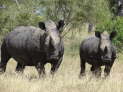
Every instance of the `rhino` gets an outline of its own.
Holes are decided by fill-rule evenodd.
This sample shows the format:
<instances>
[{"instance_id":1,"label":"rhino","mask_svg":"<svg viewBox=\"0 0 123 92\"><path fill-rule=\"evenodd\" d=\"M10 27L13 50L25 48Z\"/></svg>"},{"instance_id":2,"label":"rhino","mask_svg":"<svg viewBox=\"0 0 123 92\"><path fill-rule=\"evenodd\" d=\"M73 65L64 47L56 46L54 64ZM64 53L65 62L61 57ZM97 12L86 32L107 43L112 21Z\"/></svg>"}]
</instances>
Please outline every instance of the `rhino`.
<instances>
[{"instance_id":1,"label":"rhino","mask_svg":"<svg viewBox=\"0 0 123 92\"><path fill-rule=\"evenodd\" d=\"M39 27L29 26L19 26L13 29L13 31L12 31L6 35L6 36L3 40L1 48L1 57L0 68L0 72L3 73L5 72L7 63L11 57L15 59L17 63L16 70L18 72L23 72L24 68L27 66L35 66L38 72L40 77L45 75L45 64L50 63L51 65L51 73L53 76L58 69L62 61L64 52L64 46L61 35L62 32L61 29L64 25L64 21L62 20L61 20L57 23L56 23L51 20L44 22L40 22L38 23Z\"/></svg>"},{"instance_id":2,"label":"rhino","mask_svg":"<svg viewBox=\"0 0 123 92\"><path fill-rule=\"evenodd\" d=\"M110 71L114 62L116 58L116 48L112 43L113 38L116 36L116 31L112 31L109 35L105 30L105 32L101 32L97 31L95 32L95 36L92 36L83 40L80 46L80 68L81 66L80 74L80 78L85 75L85 68L86 68L85 64L87 63L91 65L91 69L90 69L92 73L93 74L97 77L101 77L101 66L105 66L104 72L104 76L107 77L110 73Z\"/></svg>"}]
</instances>

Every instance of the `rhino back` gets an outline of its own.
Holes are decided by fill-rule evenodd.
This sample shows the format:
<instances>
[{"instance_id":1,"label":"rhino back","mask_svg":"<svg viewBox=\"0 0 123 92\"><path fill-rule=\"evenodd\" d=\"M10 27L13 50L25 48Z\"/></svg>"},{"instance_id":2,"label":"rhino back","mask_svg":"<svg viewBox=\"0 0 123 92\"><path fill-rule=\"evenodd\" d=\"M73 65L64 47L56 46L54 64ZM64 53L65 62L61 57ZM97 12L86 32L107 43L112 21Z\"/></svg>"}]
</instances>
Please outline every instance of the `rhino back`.
<instances>
[{"instance_id":1,"label":"rhino back","mask_svg":"<svg viewBox=\"0 0 123 92\"><path fill-rule=\"evenodd\" d=\"M86 57L90 57L96 55L98 52L99 39L95 37L92 37L88 38L83 41L82 42L80 46L80 55Z\"/></svg>"},{"instance_id":2,"label":"rhino back","mask_svg":"<svg viewBox=\"0 0 123 92\"><path fill-rule=\"evenodd\" d=\"M4 40L5 41L8 52L13 55L19 55L23 54L21 55L25 56L25 53L30 52L28 53L36 51L38 51L39 53L40 49L41 46L40 45L40 40L41 34L42 36L44 32L38 28L37 28L30 26L26 27L22 26L20 27L18 27L13 30L13 31L8 34Z\"/></svg>"}]
</instances>

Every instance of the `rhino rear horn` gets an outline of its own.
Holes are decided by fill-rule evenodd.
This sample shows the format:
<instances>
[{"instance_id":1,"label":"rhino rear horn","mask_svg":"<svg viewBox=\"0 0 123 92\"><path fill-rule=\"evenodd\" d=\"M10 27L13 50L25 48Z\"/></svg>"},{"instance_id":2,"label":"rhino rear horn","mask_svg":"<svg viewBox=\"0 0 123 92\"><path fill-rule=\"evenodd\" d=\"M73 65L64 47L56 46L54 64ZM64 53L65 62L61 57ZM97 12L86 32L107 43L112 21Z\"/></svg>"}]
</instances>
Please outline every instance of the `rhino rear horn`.
<instances>
[{"instance_id":1,"label":"rhino rear horn","mask_svg":"<svg viewBox=\"0 0 123 92\"><path fill-rule=\"evenodd\" d=\"M43 30L45 30L46 29L45 24L44 22L39 22L38 24L40 29L41 28Z\"/></svg>"}]
</instances>

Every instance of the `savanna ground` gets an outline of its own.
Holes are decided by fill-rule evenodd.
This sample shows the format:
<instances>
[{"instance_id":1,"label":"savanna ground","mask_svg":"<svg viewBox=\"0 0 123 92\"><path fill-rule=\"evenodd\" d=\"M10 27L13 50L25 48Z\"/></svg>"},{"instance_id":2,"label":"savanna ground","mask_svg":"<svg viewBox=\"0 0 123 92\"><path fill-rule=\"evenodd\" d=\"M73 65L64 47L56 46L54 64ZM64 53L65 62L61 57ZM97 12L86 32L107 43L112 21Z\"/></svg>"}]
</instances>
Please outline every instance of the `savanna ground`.
<instances>
[{"instance_id":1,"label":"savanna ground","mask_svg":"<svg viewBox=\"0 0 123 92\"><path fill-rule=\"evenodd\" d=\"M89 34L88 35L87 30L80 30L83 32L76 32L76 34L69 33L64 39L65 46L65 50L64 59L58 71L54 77L53 79L49 74L50 68L50 64L48 64L46 65L46 69L47 77L43 79L39 79L38 76L38 74L35 68L33 67L26 67L26 68L23 74L17 74L15 71L16 63L12 58L9 62L7 66L6 72L4 74L0 75L0 92L123 92L123 67L122 69L123 61L123 56L122 54L118 54L118 57L115 62L111 71L111 76L106 79L103 78L97 79L92 76L89 70L90 70L90 67L87 63L86 74L87 72L86 76L81 79L78 78L78 77L80 70L80 61L78 51L79 53L79 47L81 40L90 35L94 33ZM104 67L101 68L104 69ZM73 36L74 34L74 38Z\"/></svg>"}]
</instances>

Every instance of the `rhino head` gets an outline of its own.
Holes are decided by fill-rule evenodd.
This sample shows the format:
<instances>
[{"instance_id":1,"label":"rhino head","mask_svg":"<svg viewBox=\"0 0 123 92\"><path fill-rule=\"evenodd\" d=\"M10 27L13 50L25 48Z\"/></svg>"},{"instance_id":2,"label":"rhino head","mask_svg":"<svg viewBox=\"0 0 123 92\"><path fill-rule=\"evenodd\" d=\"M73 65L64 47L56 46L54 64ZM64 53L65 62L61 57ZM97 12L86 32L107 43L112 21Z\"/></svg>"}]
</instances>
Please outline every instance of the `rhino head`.
<instances>
[{"instance_id":1,"label":"rhino head","mask_svg":"<svg viewBox=\"0 0 123 92\"><path fill-rule=\"evenodd\" d=\"M45 31L45 38L44 45L44 49L46 53L47 58L50 59L58 59L60 49L62 37L61 36L61 32L63 31L60 31L61 27L62 29L64 25L64 21L62 20L60 20L57 24L55 23L51 20L44 22L39 22L39 27L43 30Z\"/></svg>"},{"instance_id":2,"label":"rhino head","mask_svg":"<svg viewBox=\"0 0 123 92\"><path fill-rule=\"evenodd\" d=\"M106 32L101 33L99 32L95 32L95 36L99 38L99 47L98 45L99 51L99 55L101 56L101 60L105 61L106 62L111 61L112 57L112 40L116 35L116 31L114 31L109 34Z\"/></svg>"}]
</instances>

